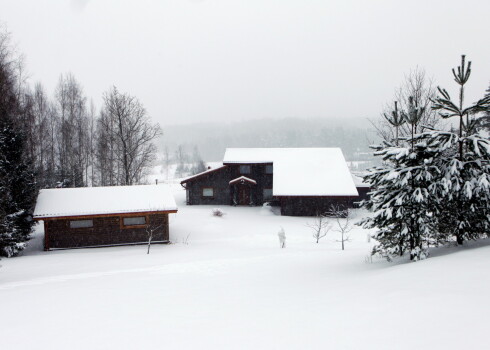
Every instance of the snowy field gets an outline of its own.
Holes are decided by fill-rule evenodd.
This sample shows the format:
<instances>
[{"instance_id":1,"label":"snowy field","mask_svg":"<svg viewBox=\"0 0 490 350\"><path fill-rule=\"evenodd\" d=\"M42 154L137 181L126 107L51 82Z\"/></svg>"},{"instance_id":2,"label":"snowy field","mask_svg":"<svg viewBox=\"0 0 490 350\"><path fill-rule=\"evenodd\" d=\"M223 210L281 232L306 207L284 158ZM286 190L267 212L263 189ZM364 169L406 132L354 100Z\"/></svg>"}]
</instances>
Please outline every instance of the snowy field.
<instances>
[{"instance_id":1,"label":"snowy field","mask_svg":"<svg viewBox=\"0 0 490 350\"><path fill-rule=\"evenodd\" d=\"M185 191L174 186L180 213L172 216L170 230L173 244L152 246L150 255L146 255L146 246L70 250L41 252L42 233L38 232L23 257L0 260L0 349L377 349L487 349L490 343L488 334L490 307L490 241L469 244L464 249L442 248L434 252L430 259L415 263L400 261L391 264L381 260L366 261L372 243L367 242L367 232L357 227L351 232L352 240L342 252L333 232L316 244L306 223L313 222L311 218L283 217L276 215L268 208L221 207L227 214L222 218L211 216L211 206L184 206ZM277 234L281 226L286 230L287 249L280 249Z\"/></svg>"}]
</instances>

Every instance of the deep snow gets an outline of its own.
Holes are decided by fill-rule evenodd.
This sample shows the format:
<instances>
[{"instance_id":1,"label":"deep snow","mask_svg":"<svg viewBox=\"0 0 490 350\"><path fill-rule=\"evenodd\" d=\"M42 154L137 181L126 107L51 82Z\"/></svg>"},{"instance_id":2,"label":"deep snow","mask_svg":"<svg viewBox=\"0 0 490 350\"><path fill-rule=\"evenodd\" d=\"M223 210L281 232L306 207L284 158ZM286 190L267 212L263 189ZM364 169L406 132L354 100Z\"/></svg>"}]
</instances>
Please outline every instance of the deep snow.
<instances>
[{"instance_id":1,"label":"deep snow","mask_svg":"<svg viewBox=\"0 0 490 350\"><path fill-rule=\"evenodd\" d=\"M221 207L227 215L214 218L211 206L184 206L185 192L174 186L179 213L171 216L171 245L153 245L149 256L144 246L136 246L42 252L40 231L22 257L1 260L0 273L0 336L2 349L353 349L480 349L488 347L489 291L490 240L469 244L464 249L442 248L435 251L430 259L415 263L400 262L390 263L376 259L371 263L365 261L372 243L367 243L367 232L357 227L351 232L352 240L342 252L333 232L316 244L306 223L312 218L283 217L276 215L268 208ZM280 249L277 234L281 226L286 230L287 248Z\"/></svg>"}]
</instances>

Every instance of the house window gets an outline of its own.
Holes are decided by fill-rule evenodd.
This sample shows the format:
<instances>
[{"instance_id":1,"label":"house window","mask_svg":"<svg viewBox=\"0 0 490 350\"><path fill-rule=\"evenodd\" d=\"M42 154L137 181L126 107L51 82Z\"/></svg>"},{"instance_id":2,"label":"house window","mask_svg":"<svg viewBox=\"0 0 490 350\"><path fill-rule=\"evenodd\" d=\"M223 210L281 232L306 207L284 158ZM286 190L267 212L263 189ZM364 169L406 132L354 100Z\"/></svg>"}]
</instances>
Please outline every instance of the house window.
<instances>
[{"instance_id":1,"label":"house window","mask_svg":"<svg viewBox=\"0 0 490 350\"><path fill-rule=\"evenodd\" d=\"M123 220L123 225L125 226L144 225L146 224L146 217L142 216L138 217L124 217Z\"/></svg>"},{"instance_id":2,"label":"house window","mask_svg":"<svg viewBox=\"0 0 490 350\"><path fill-rule=\"evenodd\" d=\"M273 194L272 189L263 189L263 198L266 202L266 200L271 200L273 198Z\"/></svg>"},{"instance_id":3,"label":"house window","mask_svg":"<svg viewBox=\"0 0 490 350\"><path fill-rule=\"evenodd\" d=\"M250 165L240 165L239 170L241 175L242 174L250 174L251 170L251 169Z\"/></svg>"},{"instance_id":4,"label":"house window","mask_svg":"<svg viewBox=\"0 0 490 350\"><path fill-rule=\"evenodd\" d=\"M273 166L271 163L270 165L266 165L265 169L265 173L268 174L273 174Z\"/></svg>"},{"instance_id":5,"label":"house window","mask_svg":"<svg viewBox=\"0 0 490 350\"><path fill-rule=\"evenodd\" d=\"M70 221L70 228L88 228L93 227L93 220L89 219L90 220L78 220Z\"/></svg>"},{"instance_id":6,"label":"house window","mask_svg":"<svg viewBox=\"0 0 490 350\"><path fill-rule=\"evenodd\" d=\"M203 188L202 191L202 196L205 197L213 197L214 195L214 189L212 188Z\"/></svg>"}]
</instances>

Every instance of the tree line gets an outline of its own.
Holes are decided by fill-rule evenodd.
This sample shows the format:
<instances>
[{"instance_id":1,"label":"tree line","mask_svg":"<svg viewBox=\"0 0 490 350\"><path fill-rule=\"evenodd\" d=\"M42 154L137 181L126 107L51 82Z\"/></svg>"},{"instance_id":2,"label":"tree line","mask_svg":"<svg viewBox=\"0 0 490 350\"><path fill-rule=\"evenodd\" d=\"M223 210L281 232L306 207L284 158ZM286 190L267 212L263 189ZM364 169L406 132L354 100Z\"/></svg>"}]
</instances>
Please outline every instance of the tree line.
<instances>
[{"instance_id":1,"label":"tree line","mask_svg":"<svg viewBox=\"0 0 490 350\"><path fill-rule=\"evenodd\" d=\"M383 159L382 165L369 170L364 179L371 184L371 197L361 205L372 211L372 215L360 221L365 228L376 229L374 236L377 242L371 254L378 254L390 260L394 257L408 254L412 261L427 258L429 248L452 242L461 246L465 241L489 237L490 228L490 141L488 137L488 128L490 117L490 87L482 98L470 104L465 101L465 89L472 72L471 62L466 62L466 57L462 56L461 65L451 71L458 86L458 97L454 98L442 87L433 88L422 83L415 89L405 89L392 106L391 111L383 113L383 118L375 125L384 142L374 147L375 155ZM445 127L443 121L454 120L456 125ZM416 78L426 77L417 73Z\"/></svg>"},{"instance_id":2,"label":"tree line","mask_svg":"<svg viewBox=\"0 0 490 350\"><path fill-rule=\"evenodd\" d=\"M61 74L52 96L48 93L41 83L31 85L26 77L22 57L14 51L9 32L0 31L0 255L13 256L24 248L32 227L32 214L38 190L42 188L129 185L141 183L156 157L157 149L154 142L162 133L159 125L152 122L141 102L136 97L112 87L104 93L102 106L98 111L93 102L86 96L80 83L72 74Z\"/></svg>"},{"instance_id":3,"label":"tree line","mask_svg":"<svg viewBox=\"0 0 490 350\"><path fill-rule=\"evenodd\" d=\"M140 183L156 155L156 147L153 141L162 133L158 124L152 124L143 106L136 97L120 92L115 86L103 94L103 107L97 112L93 102L89 102L80 84L72 74L61 75L54 93L54 97L50 98L42 85L38 82L32 90L28 85L22 87L20 102L21 110L20 118L21 126L26 136L26 155L32 162L38 188L128 185Z\"/></svg>"}]
</instances>

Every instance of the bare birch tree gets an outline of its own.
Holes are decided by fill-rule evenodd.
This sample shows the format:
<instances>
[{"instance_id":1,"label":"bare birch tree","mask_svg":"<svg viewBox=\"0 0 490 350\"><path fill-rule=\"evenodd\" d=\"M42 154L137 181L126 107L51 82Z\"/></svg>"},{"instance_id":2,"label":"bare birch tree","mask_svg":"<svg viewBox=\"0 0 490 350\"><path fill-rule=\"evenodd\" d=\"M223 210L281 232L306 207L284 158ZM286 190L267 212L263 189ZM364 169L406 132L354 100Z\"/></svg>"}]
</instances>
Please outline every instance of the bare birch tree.
<instances>
[{"instance_id":1,"label":"bare birch tree","mask_svg":"<svg viewBox=\"0 0 490 350\"><path fill-rule=\"evenodd\" d=\"M66 75L61 75L55 93L55 98L59 122L59 130L58 155L59 159L58 164L60 181L67 183L72 187L77 187L84 186L85 160L87 152L86 142L88 125L86 111L86 98L83 93L81 86L71 73Z\"/></svg>"},{"instance_id":2,"label":"bare birch tree","mask_svg":"<svg viewBox=\"0 0 490 350\"><path fill-rule=\"evenodd\" d=\"M131 185L141 182L149 167L155 159L157 149L153 141L162 134L161 130L158 124L152 124L150 119L141 103L135 97L125 93L121 93L114 87L104 94L103 118L99 119L107 135L104 136L114 141L116 149L112 151L115 156L117 164L116 174L117 178L116 183L119 185Z\"/></svg>"}]
</instances>

